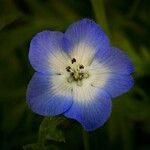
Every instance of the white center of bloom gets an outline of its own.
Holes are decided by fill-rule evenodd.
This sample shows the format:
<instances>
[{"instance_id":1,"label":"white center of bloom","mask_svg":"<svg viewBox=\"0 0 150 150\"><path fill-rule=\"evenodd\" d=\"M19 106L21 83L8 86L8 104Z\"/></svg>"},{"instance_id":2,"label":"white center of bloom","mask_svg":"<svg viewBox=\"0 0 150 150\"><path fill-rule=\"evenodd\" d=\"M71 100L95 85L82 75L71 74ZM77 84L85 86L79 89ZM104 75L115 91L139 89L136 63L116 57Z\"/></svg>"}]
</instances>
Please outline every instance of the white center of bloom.
<instances>
[{"instance_id":1,"label":"white center of bloom","mask_svg":"<svg viewBox=\"0 0 150 150\"><path fill-rule=\"evenodd\" d=\"M75 51L74 49L69 55L61 51L56 51L48 58L49 62L49 66L52 70L53 74L51 77L51 85L50 85L54 95L56 94L60 96L73 96L75 100L82 102L85 101L92 102L92 101L100 90L101 89L103 89L109 79L111 74L111 70L107 66L106 64L101 62L98 60L94 59L92 52L93 52L93 49L89 47L83 46L78 46L80 47L75 47ZM90 58L92 57L93 59Z\"/></svg>"},{"instance_id":2,"label":"white center of bloom","mask_svg":"<svg viewBox=\"0 0 150 150\"><path fill-rule=\"evenodd\" d=\"M87 79L89 76L89 72L84 69L84 65L78 63L76 59L77 58L72 58L71 61L71 65L69 65L66 67L66 71L67 71L69 75L67 79L67 80L69 83L76 82L76 83L78 86L82 86L82 84L83 80Z\"/></svg>"}]
</instances>

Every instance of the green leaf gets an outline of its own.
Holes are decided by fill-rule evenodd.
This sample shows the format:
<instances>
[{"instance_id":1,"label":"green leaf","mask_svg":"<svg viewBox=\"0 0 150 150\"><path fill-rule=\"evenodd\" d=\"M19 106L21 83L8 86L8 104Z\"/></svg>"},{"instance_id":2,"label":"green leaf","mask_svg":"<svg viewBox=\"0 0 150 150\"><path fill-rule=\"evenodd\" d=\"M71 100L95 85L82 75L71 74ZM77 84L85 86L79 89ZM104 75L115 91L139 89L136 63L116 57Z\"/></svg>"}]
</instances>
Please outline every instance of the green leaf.
<instances>
[{"instance_id":1,"label":"green leaf","mask_svg":"<svg viewBox=\"0 0 150 150\"><path fill-rule=\"evenodd\" d=\"M60 126L61 126L62 123L66 120L65 117L61 116L57 116L59 117L48 117L44 118L40 126L39 131L39 137L37 143L30 144L23 146L23 149L26 150L50 150L50 149L54 150L58 150L58 147L55 145L59 143L57 142L65 142L65 139L63 131Z\"/></svg>"},{"instance_id":2,"label":"green leaf","mask_svg":"<svg viewBox=\"0 0 150 150\"><path fill-rule=\"evenodd\" d=\"M98 22L101 26L107 33L108 34L110 35L110 33L107 20L105 9L104 0L91 0L92 5L94 10L97 22Z\"/></svg>"},{"instance_id":3,"label":"green leaf","mask_svg":"<svg viewBox=\"0 0 150 150\"><path fill-rule=\"evenodd\" d=\"M44 119L41 124L40 126L39 133L39 141L42 142L49 140L52 140L58 142L64 142L65 140L64 134L60 128L60 123L61 125L63 121L64 123L65 118L61 116L59 117L52 117L48 118L50 117Z\"/></svg>"},{"instance_id":4,"label":"green leaf","mask_svg":"<svg viewBox=\"0 0 150 150\"><path fill-rule=\"evenodd\" d=\"M0 30L1 30L6 27L6 26L10 24L21 17L22 15L22 14L16 7L13 1L7 0L3 1L5 0L1 1L0 6L0 21L1 19L0 24Z\"/></svg>"},{"instance_id":5,"label":"green leaf","mask_svg":"<svg viewBox=\"0 0 150 150\"><path fill-rule=\"evenodd\" d=\"M26 150L57 150L59 149L55 146L54 145L46 146L40 143L32 143L34 144L30 144L23 146L23 149Z\"/></svg>"}]
</instances>

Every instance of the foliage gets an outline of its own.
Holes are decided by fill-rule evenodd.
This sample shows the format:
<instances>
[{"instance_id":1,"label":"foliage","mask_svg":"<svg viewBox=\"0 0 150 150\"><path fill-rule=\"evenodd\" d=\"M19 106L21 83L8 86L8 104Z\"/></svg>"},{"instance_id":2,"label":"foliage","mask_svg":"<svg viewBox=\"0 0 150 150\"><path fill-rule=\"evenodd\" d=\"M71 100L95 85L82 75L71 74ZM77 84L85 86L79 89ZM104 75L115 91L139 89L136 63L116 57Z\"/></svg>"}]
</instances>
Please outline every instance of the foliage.
<instances>
[{"instance_id":1,"label":"foliage","mask_svg":"<svg viewBox=\"0 0 150 150\"><path fill-rule=\"evenodd\" d=\"M104 149L121 149L128 150L132 149L141 150L145 150L150 149L150 144L148 140L150 137L150 95L149 91L150 87L149 83L150 72L149 68L150 64L150 40L149 42L150 26L149 14L150 6L150 1L143 0L121 0L123 1L115 0L49 0L45 1L39 0L0 0L0 78L0 116L1 120L0 127L0 132L2 139L0 145L0 149L5 150L13 149L18 150L24 145L24 150L35 150L60 149L64 150L69 149L75 150L84 148L93 150ZM112 45L119 47L126 51L131 58L135 66L136 70L134 75L135 81L135 85L130 92L119 97L113 101L113 111L110 120L101 128L91 133L87 133L88 141L86 141L84 134L80 125L77 123L58 116L57 118L46 118L42 121L43 117L33 114L28 108L26 104L26 98L25 94L27 85L33 73L33 71L28 61L28 50L30 41L33 35L44 29L65 31L68 25L76 20L85 17L92 18L98 22L105 30L111 39Z\"/></svg>"},{"instance_id":2,"label":"foliage","mask_svg":"<svg viewBox=\"0 0 150 150\"><path fill-rule=\"evenodd\" d=\"M66 119L62 117L55 117L53 118L47 118L43 119L42 123L41 123L39 131L39 135L38 142L33 144L31 144L24 146L24 150L33 150L31 149L36 150L41 150L41 149L45 150L50 149L57 149L57 147L51 142L65 142L64 133L63 135L63 130L59 128L60 124Z\"/></svg>"}]
</instances>

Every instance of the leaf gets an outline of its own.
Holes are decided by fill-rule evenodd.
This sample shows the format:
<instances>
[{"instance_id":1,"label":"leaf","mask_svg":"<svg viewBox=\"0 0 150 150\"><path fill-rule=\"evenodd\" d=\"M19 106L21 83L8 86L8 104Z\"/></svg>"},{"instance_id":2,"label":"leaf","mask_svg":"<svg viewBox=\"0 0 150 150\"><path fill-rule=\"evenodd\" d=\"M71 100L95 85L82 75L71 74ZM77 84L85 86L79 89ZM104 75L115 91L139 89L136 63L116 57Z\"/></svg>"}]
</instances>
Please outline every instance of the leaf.
<instances>
[{"instance_id":1,"label":"leaf","mask_svg":"<svg viewBox=\"0 0 150 150\"><path fill-rule=\"evenodd\" d=\"M42 142L49 140L52 140L58 142L64 142L65 140L64 135L62 131L59 127L59 126L65 119L65 118L61 116L59 117L50 117L50 118L48 117L43 120L40 126L39 133L39 141Z\"/></svg>"},{"instance_id":2,"label":"leaf","mask_svg":"<svg viewBox=\"0 0 150 150\"><path fill-rule=\"evenodd\" d=\"M23 146L23 149L26 150L50 150L50 149L54 150L58 150L58 147L55 145L58 144L58 142L65 142L65 139L64 134L61 128L60 129L60 125L66 120L63 116L59 116L57 117L48 117L44 118L40 126L39 131L39 137L37 143L30 144Z\"/></svg>"},{"instance_id":3,"label":"leaf","mask_svg":"<svg viewBox=\"0 0 150 150\"><path fill-rule=\"evenodd\" d=\"M108 34L110 35L110 33L107 20L105 10L104 0L91 0L92 5L95 13L96 18L98 22L101 26L107 33Z\"/></svg>"},{"instance_id":4,"label":"leaf","mask_svg":"<svg viewBox=\"0 0 150 150\"><path fill-rule=\"evenodd\" d=\"M26 150L58 150L58 148L57 147L53 145L49 146L46 146L40 143L33 143L35 144L30 144L23 146L23 149Z\"/></svg>"},{"instance_id":5,"label":"leaf","mask_svg":"<svg viewBox=\"0 0 150 150\"><path fill-rule=\"evenodd\" d=\"M13 2L14 1L7 0L3 1L5 0L1 1L0 6L0 30L4 28L8 25L10 24L22 16L22 13L18 10Z\"/></svg>"},{"instance_id":6,"label":"leaf","mask_svg":"<svg viewBox=\"0 0 150 150\"><path fill-rule=\"evenodd\" d=\"M44 149L43 145L36 143L32 144L30 144L23 146L23 149L26 150L40 150L42 148L44 150Z\"/></svg>"}]
</instances>

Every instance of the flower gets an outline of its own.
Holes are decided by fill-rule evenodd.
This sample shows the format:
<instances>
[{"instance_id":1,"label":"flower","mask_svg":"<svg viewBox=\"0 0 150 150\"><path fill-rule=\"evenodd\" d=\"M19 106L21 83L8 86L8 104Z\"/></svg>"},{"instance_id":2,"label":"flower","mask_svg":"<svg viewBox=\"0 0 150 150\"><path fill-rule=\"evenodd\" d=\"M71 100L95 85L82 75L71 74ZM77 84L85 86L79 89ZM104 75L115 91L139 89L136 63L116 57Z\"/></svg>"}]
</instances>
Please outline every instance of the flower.
<instances>
[{"instance_id":1,"label":"flower","mask_svg":"<svg viewBox=\"0 0 150 150\"><path fill-rule=\"evenodd\" d=\"M55 116L61 114L65 116L76 120L81 123L85 130L91 131L103 125L108 119L111 113L112 102L111 99L128 91L133 86L133 80L130 75L134 70L132 63L126 54L120 50L111 46L108 38L102 29L94 21L87 19L83 19L74 23L67 29L65 33L50 31L44 31L37 34L31 41L29 52L29 59L31 64L36 71L31 80L28 86L27 93L27 102L32 111L43 116Z\"/></svg>"}]
</instances>

